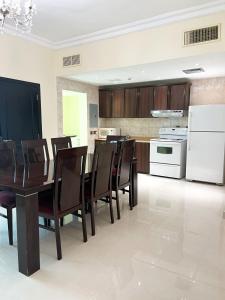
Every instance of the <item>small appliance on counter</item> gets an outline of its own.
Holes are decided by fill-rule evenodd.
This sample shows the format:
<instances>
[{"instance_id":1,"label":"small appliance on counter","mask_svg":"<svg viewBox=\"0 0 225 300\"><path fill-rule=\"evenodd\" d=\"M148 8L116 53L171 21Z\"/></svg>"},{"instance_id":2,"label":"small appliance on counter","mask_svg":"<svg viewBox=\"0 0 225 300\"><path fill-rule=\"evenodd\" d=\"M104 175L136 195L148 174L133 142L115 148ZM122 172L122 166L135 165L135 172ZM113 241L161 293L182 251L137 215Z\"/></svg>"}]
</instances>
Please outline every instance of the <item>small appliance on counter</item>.
<instances>
[{"instance_id":1,"label":"small appliance on counter","mask_svg":"<svg viewBox=\"0 0 225 300\"><path fill-rule=\"evenodd\" d=\"M150 174L153 175L174 178L180 179L185 177L186 163L187 136L188 128L160 128L159 132L160 138L158 139L154 139L150 140Z\"/></svg>"},{"instance_id":2,"label":"small appliance on counter","mask_svg":"<svg viewBox=\"0 0 225 300\"><path fill-rule=\"evenodd\" d=\"M106 139L107 137L107 135L121 135L121 129L119 128L99 128L98 133L98 138L101 139Z\"/></svg>"},{"instance_id":3,"label":"small appliance on counter","mask_svg":"<svg viewBox=\"0 0 225 300\"><path fill-rule=\"evenodd\" d=\"M197 181L215 183L220 185L224 185L225 155L225 105L220 104L216 105L205 105L189 106L188 134L187 161L186 179L192 181Z\"/></svg>"}]
</instances>

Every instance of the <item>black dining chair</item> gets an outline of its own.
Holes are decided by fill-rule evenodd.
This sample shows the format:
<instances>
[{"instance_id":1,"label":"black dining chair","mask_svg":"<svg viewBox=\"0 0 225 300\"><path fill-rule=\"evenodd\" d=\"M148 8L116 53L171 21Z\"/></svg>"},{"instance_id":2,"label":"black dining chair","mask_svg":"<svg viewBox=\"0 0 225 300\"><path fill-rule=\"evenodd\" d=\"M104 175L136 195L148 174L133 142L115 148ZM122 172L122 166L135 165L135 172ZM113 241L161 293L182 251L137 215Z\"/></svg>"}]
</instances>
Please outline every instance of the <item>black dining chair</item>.
<instances>
[{"instance_id":1,"label":"black dining chair","mask_svg":"<svg viewBox=\"0 0 225 300\"><path fill-rule=\"evenodd\" d=\"M22 149L22 153L26 172L28 172L27 176L32 176L36 177L39 173L42 177L44 175L40 172L47 161L48 164L46 164L47 168L45 171L46 175L48 172L49 162L50 160L48 148L47 141L46 139L38 139L36 140L25 140L21 141Z\"/></svg>"},{"instance_id":2,"label":"black dining chair","mask_svg":"<svg viewBox=\"0 0 225 300\"><path fill-rule=\"evenodd\" d=\"M14 183L16 174L15 144L13 141L4 141L0 142L0 180L1 182L5 182L10 184ZM8 232L9 244L13 246L13 210L16 206L16 198L15 194L9 191L0 191L0 207L5 208L7 213L5 214L0 213L0 216L6 218L8 223Z\"/></svg>"},{"instance_id":3,"label":"black dining chair","mask_svg":"<svg viewBox=\"0 0 225 300\"><path fill-rule=\"evenodd\" d=\"M95 235L95 222L94 209L94 205L97 200L101 200L109 204L110 209L110 213L111 223L114 223L114 219L112 203L112 171L114 159L116 148L114 144L98 144L95 148L92 164L91 180L85 183L85 199L86 203L90 206L92 235Z\"/></svg>"},{"instance_id":4,"label":"black dining chair","mask_svg":"<svg viewBox=\"0 0 225 300\"><path fill-rule=\"evenodd\" d=\"M62 257L59 220L69 214L73 214L79 210L81 210L81 214L83 231L83 239L85 243L87 240L86 220L85 213L84 190L84 182L87 150L87 146L83 147L79 147L75 148L58 150L55 161L54 180L54 192L51 197L40 197L39 202L39 216L54 221L54 227L39 224L41 228L55 232L56 239L57 255L59 261Z\"/></svg>"},{"instance_id":5,"label":"black dining chair","mask_svg":"<svg viewBox=\"0 0 225 300\"><path fill-rule=\"evenodd\" d=\"M117 218L120 219L120 211L119 194L119 190L122 190L124 193L127 192L129 193L129 204L131 211L133 207L132 190L132 163L134 155L135 145L135 140L129 140L127 141L120 142L118 143L117 156L118 156L117 161L117 166L114 166L113 174L112 179L112 190L116 193L116 197L112 198L116 200L117 212ZM129 190L125 189L129 186Z\"/></svg>"},{"instance_id":6,"label":"black dining chair","mask_svg":"<svg viewBox=\"0 0 225 300\"><path fill-rule=\"evenodd\" d=\"M51 138L52 149L53 153L53 157L55 160L57 152L57 151L63 149L72 148L72 144L71 137L67 136L69 137L61 137L55 138Z\"/></svg>"},{"instance_id":7,"label":"black dining chair","mask_svg":"<svg viewBox=\"0 0 225 300\"><path fill-rule=\"evenodd\" d=\"M107 143L116 143L120 141L121 142L127 140L127 137L126 136L116 135L107 135L106 140Z\"/></svg>"}]
</instances>

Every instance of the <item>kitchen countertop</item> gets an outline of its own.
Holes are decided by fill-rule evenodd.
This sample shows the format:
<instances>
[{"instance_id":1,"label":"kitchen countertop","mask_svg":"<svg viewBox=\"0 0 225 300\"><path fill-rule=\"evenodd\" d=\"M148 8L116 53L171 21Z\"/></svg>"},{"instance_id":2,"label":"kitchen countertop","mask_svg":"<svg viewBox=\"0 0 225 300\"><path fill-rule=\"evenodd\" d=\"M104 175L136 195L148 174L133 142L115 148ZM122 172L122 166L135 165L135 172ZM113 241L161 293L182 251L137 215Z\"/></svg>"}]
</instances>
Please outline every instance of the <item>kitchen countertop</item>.
<instances>
[{"instance_id":1,"label":"kitchen countertop","mask_svg":"<svg viewBox=\"0 0 225 300\"><path fill-rule=\"evenodd\" d=\"M137 142L141 142L146 143L150 142L151 139L155 139L157 137L149 137L143 136L145 137L141 136L129 136L129 139L133 139ZM96 140L101 141L105 141L106 139L101 138L97 138Z\"/></svg>"}]
</instances>

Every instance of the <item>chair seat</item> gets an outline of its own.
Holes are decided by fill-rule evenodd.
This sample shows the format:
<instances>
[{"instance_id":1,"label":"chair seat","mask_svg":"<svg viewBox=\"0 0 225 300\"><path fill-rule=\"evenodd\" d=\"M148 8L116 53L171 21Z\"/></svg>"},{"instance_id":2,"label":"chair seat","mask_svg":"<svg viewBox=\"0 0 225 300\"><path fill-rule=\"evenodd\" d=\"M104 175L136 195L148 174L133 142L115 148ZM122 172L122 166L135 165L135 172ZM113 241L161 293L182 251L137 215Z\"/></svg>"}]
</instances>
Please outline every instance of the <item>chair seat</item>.
<instances>
[{"instance_id":1,"label":"chair seat","mask_svg":"<svg viewBox=\"0 0 225 300\"><path fill-rule=\"evenodd\" d=\"M13 208L16 207L16 195L14 193L7 191L0 191L0 206L7 209L9 208Z\"/></svg>"}]
</instances>

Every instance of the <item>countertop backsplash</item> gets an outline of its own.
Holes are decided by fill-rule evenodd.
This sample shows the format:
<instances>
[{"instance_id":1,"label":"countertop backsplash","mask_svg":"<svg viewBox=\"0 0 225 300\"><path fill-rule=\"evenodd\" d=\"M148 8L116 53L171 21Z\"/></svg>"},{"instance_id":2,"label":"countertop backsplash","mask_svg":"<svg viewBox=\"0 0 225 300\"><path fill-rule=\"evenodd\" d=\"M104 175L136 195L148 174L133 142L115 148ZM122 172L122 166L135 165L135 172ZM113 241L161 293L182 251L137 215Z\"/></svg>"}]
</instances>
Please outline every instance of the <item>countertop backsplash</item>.
<instances>
[{"instance_id":1,"label":"countertop backsplash","mask_svg":"<svg viewBox=\"0 0 225 300\"><path fill-rule=\"evenodd\" d=\"M164 127L177 127L175 126L186 127L188 124L188 120L187 116L182 118L148 118L142 118L109 118L107 119L101 118L99 124L101 128L121 128L121 135L138 136L146 136L157 137L159 134L159 128Z\"/></svg>"}]
</instances>

